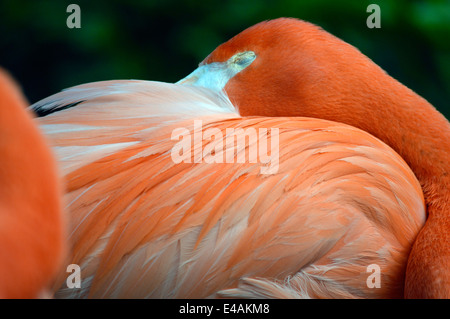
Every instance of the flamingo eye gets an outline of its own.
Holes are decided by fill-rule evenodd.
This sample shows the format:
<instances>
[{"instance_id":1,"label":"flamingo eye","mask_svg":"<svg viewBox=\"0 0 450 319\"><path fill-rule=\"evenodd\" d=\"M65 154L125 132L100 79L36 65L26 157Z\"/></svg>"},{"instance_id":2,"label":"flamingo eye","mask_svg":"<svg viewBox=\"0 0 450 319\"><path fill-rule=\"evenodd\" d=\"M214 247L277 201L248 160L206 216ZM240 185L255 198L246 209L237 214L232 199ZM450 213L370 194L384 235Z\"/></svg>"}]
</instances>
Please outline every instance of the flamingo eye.
<instances>
[{"instance_id":1,"label":"flamingo eye","mask_svg":"<svg viewBox=\"0 0 450 319\"><path fill-rule=\"evenodd\" d=\"M230 58L229 62L233 64L237 65L243 68L244 68L251 64L256 58L256 54L252 51L247 51L239 53L238 53L234 55L234 56Z\"/></svg>"}]
</instances>

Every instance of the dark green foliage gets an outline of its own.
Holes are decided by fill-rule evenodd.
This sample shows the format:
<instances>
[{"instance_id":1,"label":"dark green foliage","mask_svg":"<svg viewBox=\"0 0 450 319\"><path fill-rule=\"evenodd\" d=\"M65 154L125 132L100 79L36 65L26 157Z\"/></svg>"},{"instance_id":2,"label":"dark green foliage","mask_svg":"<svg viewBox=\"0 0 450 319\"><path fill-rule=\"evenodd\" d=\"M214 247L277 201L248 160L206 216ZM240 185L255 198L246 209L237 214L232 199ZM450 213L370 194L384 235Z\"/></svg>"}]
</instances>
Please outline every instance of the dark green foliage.
<instances>
[{"instance_id":1,"label":"dark green foliage","mask_svg":"<svg viewBox=\"0 0 450 319\"><path fill-rule=\"evenodd\" d=\"M284 16L300 18L318 24L328 31L357 47L394 77L424 97L450 119L450 0L436 1L385 0L379 1L352 0L340 1L332 0L234 1L176 1L172 0L160 1L93 1L60 0L50 1L1 0L0 5L0 65L8 69L21 83L31 103L71 86L92 81L116 79L142 79L169 82L177 81L192 71L202 59L218 45L244 29L260 21ZM66 9L71 2L81 6L81 29L69 29L66 25L67 14ZM381 6L381 29L369 29L366 25L367 14L366 9L371 2Z\"/></svg>"}]
</instances>

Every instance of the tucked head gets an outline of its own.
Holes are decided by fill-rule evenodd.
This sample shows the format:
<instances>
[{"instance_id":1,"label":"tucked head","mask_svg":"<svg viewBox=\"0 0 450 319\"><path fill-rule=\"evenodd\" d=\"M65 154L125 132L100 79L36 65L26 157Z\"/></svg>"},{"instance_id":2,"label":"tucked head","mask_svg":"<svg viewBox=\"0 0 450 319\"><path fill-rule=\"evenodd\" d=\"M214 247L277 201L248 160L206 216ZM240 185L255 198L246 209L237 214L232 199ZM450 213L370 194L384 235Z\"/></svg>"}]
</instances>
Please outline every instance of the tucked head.
<instances>
[{"instance_id":1,"label":"tucked head","mask_svg":"<svg viewBox=\"0 0 450 319\"><path fill-rule=\"evenodd\" d=\"M338 120L334 115L339 104L348 105L350 100L359 99L355 91L359 91L362 100L365 91L371 90L371 70L366 68L376 68L378 72L383 72L354 47L326 32L319 27L307 22L291 18L281 18L274 20L261 22L245 30L217 48L201 63L199 68L178 83L199 85L215 89L224 89L242 115L291 116L300 116L323 117ZM317 110L317 105L321 105L321 110Z\"/></svg>"}]
</instances>

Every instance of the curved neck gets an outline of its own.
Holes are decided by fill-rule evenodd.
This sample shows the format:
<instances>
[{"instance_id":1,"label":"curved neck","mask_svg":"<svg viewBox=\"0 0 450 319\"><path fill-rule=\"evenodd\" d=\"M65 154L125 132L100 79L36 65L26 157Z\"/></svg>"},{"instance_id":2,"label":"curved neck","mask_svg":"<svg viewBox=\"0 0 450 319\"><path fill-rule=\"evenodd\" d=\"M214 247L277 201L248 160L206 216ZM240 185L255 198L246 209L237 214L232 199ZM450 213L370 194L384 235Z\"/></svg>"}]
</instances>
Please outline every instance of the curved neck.
<instances>
[{"instance_id":1,"label":"curved neck","mask_svg":"<svg viewBox=\"0 0 450 319\"><path fill-rule=\"evenodd\" d=\"M397 82L390 85L390 92L382 92L386 100L387 111L374 116L375 122L371 128L365 129L384 141L399 153L415 173L423 188L427 204L434 206L438 204L442 205L442 199L448 202L449 186L450 140L450 124L443 115L424 99ZM376 113L383 106L373 104ZM440 198L440 204L435 201ZM371 107L368 111L374 112Z\"/></svg>"}]
</instances>

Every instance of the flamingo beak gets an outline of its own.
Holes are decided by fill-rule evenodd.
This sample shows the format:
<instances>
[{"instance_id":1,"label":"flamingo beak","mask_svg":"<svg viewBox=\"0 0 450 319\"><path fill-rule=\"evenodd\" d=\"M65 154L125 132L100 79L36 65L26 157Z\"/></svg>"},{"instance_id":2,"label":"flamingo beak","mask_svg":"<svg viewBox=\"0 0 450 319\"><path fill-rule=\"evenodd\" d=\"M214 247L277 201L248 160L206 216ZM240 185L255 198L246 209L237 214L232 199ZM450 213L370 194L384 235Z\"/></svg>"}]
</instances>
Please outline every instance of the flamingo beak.
<instances>
[{"instance_id":1,"label":"flamingo beak","mask_svg":"<svg viewBox=\"0 0 450 319\"><path fill-rule=\"evenodd\" d=\"M186 77L175 83L177 84L186 85L191 85L205 87L217 91L222 91L230 79L250 65L256 58L256 54L252 51L248 51L236 54L227 61L225 62L215 62L208 64L200 65L199 67Z\"/></svg>"}]
</instances>

